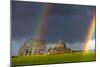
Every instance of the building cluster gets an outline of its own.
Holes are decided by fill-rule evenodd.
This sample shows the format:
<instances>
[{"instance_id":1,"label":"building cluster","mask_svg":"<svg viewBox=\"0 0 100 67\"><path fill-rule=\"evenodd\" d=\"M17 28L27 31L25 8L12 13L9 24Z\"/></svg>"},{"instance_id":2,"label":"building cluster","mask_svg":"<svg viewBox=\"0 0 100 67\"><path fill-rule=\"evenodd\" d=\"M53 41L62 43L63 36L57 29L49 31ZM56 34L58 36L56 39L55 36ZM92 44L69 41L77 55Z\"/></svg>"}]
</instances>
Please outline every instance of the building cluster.
<instances>
[{"instance_id":1,"label":"building cluster","mask_svg":"<svg viewBox=\"0 0 100 67\"><path fill-rule=\"evenodd\" d=\"M46 51L46 47L45 43L46 45L45 41L41 40L35 40L31 39L27 41L21 46L21 47L19 51L19 55L23 56L24 55L40 55L47 54L52 55L53 54L57 54L57 55L66 53L71 52L73 51L69 48L67 48L64 42L59 40L60 41L57 41L53 43L52 44Z\"/></svg>"}]
</instances>

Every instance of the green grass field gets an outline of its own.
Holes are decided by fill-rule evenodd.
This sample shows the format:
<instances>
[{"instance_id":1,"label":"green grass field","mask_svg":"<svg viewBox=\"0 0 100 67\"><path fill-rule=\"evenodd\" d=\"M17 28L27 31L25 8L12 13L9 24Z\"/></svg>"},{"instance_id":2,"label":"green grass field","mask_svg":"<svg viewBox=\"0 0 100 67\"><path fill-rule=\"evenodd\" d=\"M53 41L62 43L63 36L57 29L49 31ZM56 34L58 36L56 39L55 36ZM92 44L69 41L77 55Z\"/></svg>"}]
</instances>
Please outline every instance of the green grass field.
<instances>
[{"instance_id":1,"label":"green grass field","mask_svg":"<svg viewBox=\"0 0 100 67\"><path fill-rule=\"evenodd\" d=\"M11 65L13 66L17 66L30 65L35 65L46 64L50 64L63 63L76 62L84 62L95 61L96 59L96 53L95 52L91 52L84 54L81 52L75 52L73 53L67 53L63 55L41 55L37 56L39 55L35 56L20 56L13 58L11 58Z\"/></svg>"}]
</instances>

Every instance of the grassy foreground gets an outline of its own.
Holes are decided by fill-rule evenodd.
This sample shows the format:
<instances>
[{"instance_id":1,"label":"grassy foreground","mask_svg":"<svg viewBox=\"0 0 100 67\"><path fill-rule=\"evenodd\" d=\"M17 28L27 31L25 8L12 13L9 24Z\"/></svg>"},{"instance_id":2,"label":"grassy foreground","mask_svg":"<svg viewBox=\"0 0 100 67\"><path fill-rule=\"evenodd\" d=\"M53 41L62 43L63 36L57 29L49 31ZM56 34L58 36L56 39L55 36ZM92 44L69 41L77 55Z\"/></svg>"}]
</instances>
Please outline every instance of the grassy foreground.
<instances>
[{"instance_id":1,"label":"grassy foreground","mask_svg":"<svg viewBox=\"0 0 100 67\"><path fill-rule=\"evenodd\" d=\"M96 59L96 53L95 52L91 52L83 54L82 52L77 52L73 53L69 53L71 54L67 53L63 55L44 55L30 56L20 56L13 58L11 58L11 65L13 66L17 66L30 65L35 65L46 64L50 64L63 63L76 62L84 62L95 61Z\"/></svg>"}]
</instances>

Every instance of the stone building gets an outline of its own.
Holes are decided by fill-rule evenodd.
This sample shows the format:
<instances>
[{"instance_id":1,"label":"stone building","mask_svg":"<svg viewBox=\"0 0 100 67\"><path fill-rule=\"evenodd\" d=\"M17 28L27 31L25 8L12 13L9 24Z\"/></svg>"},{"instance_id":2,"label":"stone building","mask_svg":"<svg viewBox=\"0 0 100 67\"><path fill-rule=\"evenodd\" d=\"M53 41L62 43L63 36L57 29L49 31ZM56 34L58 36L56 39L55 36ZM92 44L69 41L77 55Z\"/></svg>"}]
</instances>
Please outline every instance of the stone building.
<instances>
[{"instance_id":1,"label":"stone building","mask_svg":"<svg viewBox=\"0 0 100 67\"><path fill-rule=\"evenodd\" d=\"M39 54L44 54L45 52L45 42L42 40L38 40L30 39L26 41L21 47L19 51L19 55L23 56L24 55L33 55L36 54L34 55L38 54L41 55Z\"/></svg>"},{"instance_id":2,"label":"stone building","mask_svg":"<svg viewBox=\"0 0 100 67\"><path fill-rule=\"evenodd\" d=\"M58 42L54 42L50 48L48 50L47 54L62 54L66 52L66 48L65 43L61 41L56 41Z\"/></svg>"}]
</instances>

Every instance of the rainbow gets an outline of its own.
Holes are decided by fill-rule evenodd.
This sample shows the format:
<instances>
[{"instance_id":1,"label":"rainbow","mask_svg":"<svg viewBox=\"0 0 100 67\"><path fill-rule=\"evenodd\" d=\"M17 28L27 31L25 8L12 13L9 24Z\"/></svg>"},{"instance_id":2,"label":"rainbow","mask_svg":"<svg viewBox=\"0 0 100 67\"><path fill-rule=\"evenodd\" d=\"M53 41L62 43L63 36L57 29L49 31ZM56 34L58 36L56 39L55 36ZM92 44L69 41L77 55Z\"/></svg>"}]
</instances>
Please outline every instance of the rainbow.
<instances>
[{"instance_id":1,"label":"rainbow","mask_svg":"<svg viewBox=\"0 0 100 67\"><path fill-rule=\"evenodd\" d=\"M88 52L88 49L89 43L93 34L94 32L95 34L95 30L96 26L95 28L96 24L95 26L96 22L96 18L94 13L92 16L92 18L89 25L88 29L86 33L86 34L85 38L86 36L85 41L83 48L83 52Z\"/></svg>"},{"instance_id":2,"label":"rainbow","mask_svg":"<svg viewBox=\"0 0 100 67\"><path fill-rule=\"evenodd\" d=\"M40 11L36 20L36 24L34 29L33 36L34 39L41 40L43 37L44 32L45 34L46 27L47 17L49 13L50 8L51 6L50 5L52 4L47 4L49 3L45 4L41 7L43 9L40 9Z\"/></svg>"}]
</instances>

